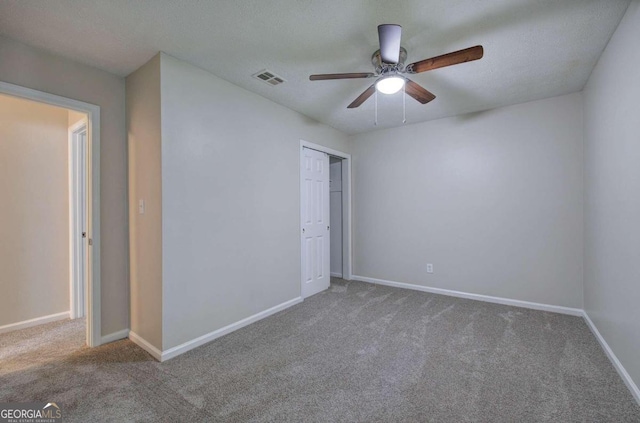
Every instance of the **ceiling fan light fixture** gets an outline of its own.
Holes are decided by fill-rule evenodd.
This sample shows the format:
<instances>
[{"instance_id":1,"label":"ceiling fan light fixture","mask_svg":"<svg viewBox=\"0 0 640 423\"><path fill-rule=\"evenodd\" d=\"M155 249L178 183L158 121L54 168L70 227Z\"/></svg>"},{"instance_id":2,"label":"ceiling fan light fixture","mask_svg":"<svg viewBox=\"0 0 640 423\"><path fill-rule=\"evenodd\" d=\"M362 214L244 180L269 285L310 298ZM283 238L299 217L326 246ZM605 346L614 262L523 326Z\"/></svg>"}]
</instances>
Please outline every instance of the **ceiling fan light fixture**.
<instances>
[{"instance_id":1,"label":"ceiling fan light fixture","mask_svg":"<svg viewBox=\"0 0 640 423\"><path fill-rule=\"evenodd\" d=\"M394 94L401 90L405 83L405 79L401 77L396 75L392 75L380 79L376 82L375 86L378 91L384 94Z\"/></svg>"}]
</instances>

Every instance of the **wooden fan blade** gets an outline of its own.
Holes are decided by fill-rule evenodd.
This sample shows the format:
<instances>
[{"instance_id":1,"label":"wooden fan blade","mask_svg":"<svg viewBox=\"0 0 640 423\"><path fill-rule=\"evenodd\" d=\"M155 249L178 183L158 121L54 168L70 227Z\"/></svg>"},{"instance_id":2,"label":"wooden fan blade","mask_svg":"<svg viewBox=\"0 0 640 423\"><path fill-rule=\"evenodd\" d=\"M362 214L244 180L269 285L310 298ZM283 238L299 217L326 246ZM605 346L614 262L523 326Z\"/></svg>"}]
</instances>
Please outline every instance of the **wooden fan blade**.
<instances>
[{"instance_id":1,"label":"wooden fan blade","mask_svg":"<svg viewBox=\"0 0 640 423\"><path fill-rule=\"evenodd\" d=\"M368 78L375 76L373 73L337 73L335 74L320 74L310 75L309 79L312 81L323 80L345 79L349 79Z\"/></svg>"},{"instance_id":2,"label":"wooden fan blade","mask_svg":"<svg viewBox=\"0 0 640 423\"><path fill-rule=\"evenodd\" d=\"M375 93L375 85L376 84L372 85L353 101L348 107L349 108L356 108L366 101L369 97Z\"/></svg>"},{"instance_id":3,"label":"wooden fan blade","mask_svg":"<svg viewBox=\"0 0 640 423\"><path fill-rule=\"evenodd\" d=\"M425 104L435 99L436 96L418 84L406 78L405 89L405 93L412 97L422 104Z\"/></svg>"},{"instance_id":4,"label":"wooden fan blade","mask_svg":"<svg viewBox=\"0 0 640 423\"><path fill-rule=\"evenodd\" d=\"M473 47L453 52L443 55L419 61L407 66L408 73L419 73L431 70L462 63L477 60L483 57L483 46L476 46Z\"/></svg>"}]
</instances>

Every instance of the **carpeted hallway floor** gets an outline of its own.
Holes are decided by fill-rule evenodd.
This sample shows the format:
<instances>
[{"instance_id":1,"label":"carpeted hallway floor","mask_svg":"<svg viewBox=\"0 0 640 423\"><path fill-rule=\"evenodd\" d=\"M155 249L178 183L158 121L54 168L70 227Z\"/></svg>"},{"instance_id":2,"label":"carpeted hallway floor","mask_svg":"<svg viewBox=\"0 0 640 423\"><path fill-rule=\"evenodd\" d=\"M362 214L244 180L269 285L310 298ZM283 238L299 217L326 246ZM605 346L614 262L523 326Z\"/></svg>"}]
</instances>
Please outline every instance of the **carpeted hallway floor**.
<instances>
[{"instance_id":1,"label":"carpeted hallway floor","mask_svg":"<svg viewBox=\"0 0 640 423\"><path fill-rule=\"evenodd\" d=\"M54 401L61 405L66 421L259 422L545 422L640 422L640 409L581 318L485 303L362 283L334 280L330 289L284 311L164 363L158 363L129 340L120 341L94 349L83 348L84 324L81 320L60 322L0 335L0 402Z\"/></svg>"}]
</instances>

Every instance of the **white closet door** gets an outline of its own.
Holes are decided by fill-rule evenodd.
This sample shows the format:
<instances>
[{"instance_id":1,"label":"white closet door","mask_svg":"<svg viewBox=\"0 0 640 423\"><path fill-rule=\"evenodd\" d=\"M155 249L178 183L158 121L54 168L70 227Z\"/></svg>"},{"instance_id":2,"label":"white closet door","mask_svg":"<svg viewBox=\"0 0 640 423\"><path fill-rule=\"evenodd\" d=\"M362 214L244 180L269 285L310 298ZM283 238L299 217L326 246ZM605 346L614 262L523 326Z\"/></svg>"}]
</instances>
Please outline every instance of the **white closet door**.
<instances>
[{"instance_id":1,"label":"white closet door","mask_svg":"<svg viewBox=\"0 0 640 423\"><path fill-rule=\"evenodd\" d=\"M301 154L301 213L302 277L302 297L305 298L327 289L330 283L330 230L329 221L330 217L329 186L329 156L325 153L303 147Z\"/></svg>"}]
</instances>

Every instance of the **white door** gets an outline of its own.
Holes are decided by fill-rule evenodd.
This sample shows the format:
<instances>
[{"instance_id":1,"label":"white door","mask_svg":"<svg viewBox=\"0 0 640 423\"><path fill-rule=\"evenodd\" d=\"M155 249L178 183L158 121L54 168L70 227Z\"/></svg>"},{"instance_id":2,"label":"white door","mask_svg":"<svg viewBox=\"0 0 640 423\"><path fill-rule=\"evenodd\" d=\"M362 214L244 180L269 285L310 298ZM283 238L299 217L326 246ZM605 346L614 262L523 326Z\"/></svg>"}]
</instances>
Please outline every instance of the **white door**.
<instances>
[{"instance_id":1,"label":"white door","mask_svg":"<svg viewBox=\"0 0 640 423\"><path fill-rule=\"evenodd\" d=\"M72 200L72 243L72 263L71 318L80 318L86 316L85 285L88 270L86 264L87 253L86 246L87 223L86 196L87 185L86 176L87 132L86 126L80 126L72 132L71 154L72 190L71 196Z\"/></svg>"},{"instance_id":2,"label":"white door","mask_svg":"<svg viewBox=\"0 0 640 423\"><path fill-rule=\"evenodd\" d=\"M301 158L301 222L302 280L302 297L305 298L327 289L330 283L330 231L329 220L330 216L329 187L329 156L325 153L302 147Z\"/></svg>"}]
</instances>

